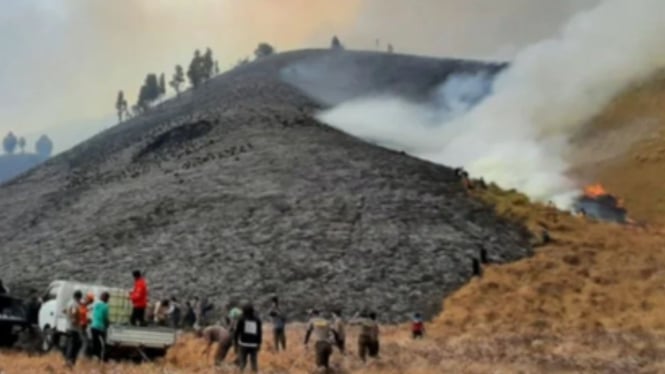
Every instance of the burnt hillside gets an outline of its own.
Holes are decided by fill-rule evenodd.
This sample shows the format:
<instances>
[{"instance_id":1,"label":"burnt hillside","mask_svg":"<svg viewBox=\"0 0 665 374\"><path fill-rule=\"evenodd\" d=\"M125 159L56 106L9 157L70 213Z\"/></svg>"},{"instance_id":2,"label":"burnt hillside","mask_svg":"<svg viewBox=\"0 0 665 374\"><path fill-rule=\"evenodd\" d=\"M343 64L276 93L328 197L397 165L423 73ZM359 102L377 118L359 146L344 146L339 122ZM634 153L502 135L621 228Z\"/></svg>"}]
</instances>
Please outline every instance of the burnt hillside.
<instances>
[{"instance_id":1,"label":"burnt hillside","mask_svg":"<svg viewBox=\"0 0 665 374\"><path fill-rule=\"evenodd\" d=\"M129 286L131 269L146 269L154 296L207 295L217 302L253 298L260 304L278 293L295 315L312 306L326 307L341 306L349 313L369 305L394 321L416 309L432 315L440 308L442 298L471 277L471 259L484 247L493 261L511 261L530 254L523 231L497 218L493 212L468 196L450 169L371 145L320 124L312 117L321 105L350 97L375 92L399 92L415 99L424 97L451 72L500 69L498 65L362 52L301 51L274 56L218 76L203 88L164 103L147 114L122 123L0 187L1 277L15 289L29 286L42 287L57 277ZM302 93L322 85L311 73L294 77L294 67L302 69L303 64L329 64L326 70L339 75L331 95L315 95L316 101ZM353 79L340 80L350 66L357 72Z\"/></svg>"}]
</instances>

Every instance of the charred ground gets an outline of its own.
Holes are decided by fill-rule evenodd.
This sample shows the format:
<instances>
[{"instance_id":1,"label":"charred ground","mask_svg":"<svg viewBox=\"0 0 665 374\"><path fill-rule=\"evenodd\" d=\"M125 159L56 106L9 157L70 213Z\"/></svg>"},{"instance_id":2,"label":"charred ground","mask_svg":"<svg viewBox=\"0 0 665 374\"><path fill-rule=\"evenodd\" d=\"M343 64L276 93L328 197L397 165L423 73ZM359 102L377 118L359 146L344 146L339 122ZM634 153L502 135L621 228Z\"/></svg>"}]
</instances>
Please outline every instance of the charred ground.
<instances>
[{"instance_id":1,"label":"charred ground","mask_svg":"<svg viewBox=\"0 0 665 374\"><path fill-rule=\"evenodd\" d=\"M467 195L452 170L362 142L316 121L313 115L326 101L311 99L284 79L308 91L314 83L294 80L289 68L304 62L356 67L366 77L355 87L348 81L350 95L400 91L415 99L424 97L451 72L500 69L499 65L358 52L304 51L274 56L219 76L197 91L188 92L153 109L150 113L124 122L5 185L0 190L1 275L15 287L42 287L57 277L129 286L129 273L133 268L146 269L155 296L208 296L218 303L251 298L260 303L277 293L296 315L310 307L342 307L350 313L365 307L377 308L388 319L399 320L415 309L432 316L440 309L440 299L470 279L472 258L484 247L493 262L513 261L531 254L523 228L496 217L493 211Z\"/></svg>"}]
</instances>

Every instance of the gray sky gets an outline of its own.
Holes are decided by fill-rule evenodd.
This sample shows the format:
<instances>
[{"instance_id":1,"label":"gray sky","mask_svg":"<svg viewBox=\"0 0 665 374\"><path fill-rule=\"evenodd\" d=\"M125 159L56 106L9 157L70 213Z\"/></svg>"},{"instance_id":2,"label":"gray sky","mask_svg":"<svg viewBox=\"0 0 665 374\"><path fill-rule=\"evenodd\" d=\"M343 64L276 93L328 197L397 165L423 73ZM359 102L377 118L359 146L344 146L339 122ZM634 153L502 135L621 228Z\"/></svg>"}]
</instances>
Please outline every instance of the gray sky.
<instances>
[{"instance_id":1,"label":"gray sky","mask_svg":"<svg viewBox=\"0 0 665 374\"><path fill-rule=\"evenodd\" d=\"M258 0L0 0L0 134L11 130L33 142L40 133L47 133L55 140L58 151L66 148L112 123L115 97L119 89L124 89L129 101L133 103L140 84L147 72L171 73L175 64L187 64L195 48L212 47L223 68L248 55L259 41L269 41L279 50L327 46L332 35L337 33L348 48L373 49L379 37L383 48L388 41L400 52L426 55L508 59L523 46L553 35L575 12L591 7L601 0Z\"/></svg>"}]
</instances>

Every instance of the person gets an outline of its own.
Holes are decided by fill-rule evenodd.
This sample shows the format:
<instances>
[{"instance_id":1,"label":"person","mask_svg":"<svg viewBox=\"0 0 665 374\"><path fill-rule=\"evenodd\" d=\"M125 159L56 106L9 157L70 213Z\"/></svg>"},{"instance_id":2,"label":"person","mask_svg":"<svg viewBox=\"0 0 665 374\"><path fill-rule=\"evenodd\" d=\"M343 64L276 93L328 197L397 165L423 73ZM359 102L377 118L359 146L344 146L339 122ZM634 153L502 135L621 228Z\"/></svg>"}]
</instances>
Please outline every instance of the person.
<instances>
[{"instance_id":1,"label":"person","mask_svg":"<svg viewBox=\"0 0 665 374\"><path fill-rule=\"evenodd\" d=\"M145 325L145 319L146 309L148 305L148 290L146 281L140 271L136 270L132 273L134 280L134 287L130 294L132 305L132 313L130 319L130 324L136 326L141 326Z\"/></svg>"},{"instance_id":2,"label":"person","mask_svg":"<svg viewBox=\"0 0 665 374\"><path fill-rule=\"evenodd\" d=\"M109 292L103 292L100 296L99 301L93 305L91 324L92 346L91 355L102 361L106 361L106 342L107 330L109 326L109 308L108 304L110 297Z\"/></svg>"},{"instance_id":3,"label":"person","mask_svg":"<svg viewBox=\"0 0 665 374\"><path fill-rule=\"evenodd\" d=\"M360 319L353 320L352 324L361 326L361 330L358 336L358 349L360 358L365 363L367 356L374 358L378 357L380 347L379 340L379 329L377 321L376 322L377 316L375 312L364 312Z\"/></svg>"},{"instance_id":4,"label":"person","mask_svg":"<svg viewBox=\"0 0 665 374\"><path fill-rule=\"evenodd\" d=\"M187 330L193 328L196 322L196 317L194 309L191 302L187 301L185 304L185 313L183 321L184 326Z\"/></svg>"},{"instance_id":5,"label":"person","mask_svg":"<svg viewBox=\"0 0 665 374\"><path fill-rule=\"evenodd\" d=\"M269 312L270 317L272 318L273 326L273 334L274 348L276 352L279 352L281 346L282 350L286 351L286 334L285 332L286 320L285 316L279 306L279 301L277 297L272 297L272 306Z\"/></svg>"},{"instance_id":6,"label":"person","mask_svg":"<svg viewBox=\"0 0 665 374\"><path fill-rule=\"evenodd\" d=\"M197 336L204 339L206 343L206 347L202 353L206 357L209 353L210 348L214 342L218 344L215 356L215 365L218 366L224 361L232 345L232 337L228 330L219 325L214 325L206 328L197 330Z\"/></svg>"},{"instance_id":7,"label":"person","mask_svg":"<svg viewBox=\"0 0 665 374\"><path fill-rule=\"evenodd\" d=\"M84 332L81 325L81 316L80 316L82 301L82 292L78 290L73 293L73 299L68 304L65 313L69 321L69 325L67 331L67 342L65 350L65 359L68 366L73 367L76 363L79 354L82 347L82 336Z\"/></svg>"},{"instance_id":8,"label":"person","mask_svg":"<svg viewBox=\"0 0 665 374\"><path fill-rule=\"evenodd\" d=\"M419 313L415 313L413 317L412 324L412 337L414 340L417 339L422 339L424 336L425 331L424 322L421 314Z\"/></svg>"},{"instance_id":9,"label":"person","mask_svg":"<svg viewBox=\"0 0 665 374\"><path fill-rule=\"evenodd\" d=\"M197 317L196 326L199 327L203 327L207 325L209 321L208 322L208 317L210 313L214 308L213 304L209 302L208 298L205 297L201 299L196 298L195 308L196 308L195 312Z\"/></svg>"},{"instance_id":10,"label":"person","mask_svg":"<svg viewBox=\"0 0 665 374\"><path fill-rule=\"evenodd\" d=\"M169 315L168 314L170 307L169 299L168 301L167 299L157 302L155 306L154 317L154 321L157 325L162 326L166 326L168 323L168 319Z\"/></svg>"},{"instance_id":11,"label":"person","mask_svg":"<svg viewBox=\"0 0 665 374\"><path fill-rule=\"evenodd\" d=\"M251 362L252 372L258 372L258 355L262 342L262 325L261 321L256 315L253 307L250 303L243 307L242 316L238 321L235 327L234 338L239 350L239 365L242 372L247 365L248 357Z\"/></svg>"},{"instance_id":12,"label":"person","mask_svg":"<svg viewBox=\"0 0 665 374\"><path fill-rule=\"evenodd\" d=\"M0 294L8 294L9 292L9 291L4 285L2 280L0 278Z\"/></svg>"},{"instance_id":13,"label":"person","mask_svg":"<svg viewBox=\"0 0 665 374\"><path fill-rule=\"evenodd\" d=\"M227 316L227 325L230 333L234 337L236 331L238 322L242 316L243 312L240 308L232 304L228 306L229 308L229 312ZM236 355L238 365L240 362L239 348L235 339L233 339L233 344L234 352Z\"/></svg>"},{"instance_id":14,"label":"person","mask_svg":"<svg viewBox=\"0 0 665 374\"><path fill-rule=\"evenodd\" d=\"M177 329L181 326L182 317L182 313L180 305L179 305L175 296L172 296L170 302L170 306L168 311L170 326Z\"/></svg>"},{"instance_id":15,"label":"person","mask_svg":"<svg viewBox=\"0 0 665 374\"><path fill-rule=\"evenodd\" d=\"M333 351L330 341L332 336L337 337L337 333L333 330L329 321L321 317L319 311L315 309L311 313L311 318L308 324L304 345L307 346L311 336L314 335L315 345L315 360L317 369L323 368L327 370L329 367L329 361Z\"/></svg>"},{"instance_id":16,"label":"person","mask_svg":"<svg viewBox=\"0 0 665 374\"><path fill-rule=\"evenodd\" d=\"M332 327L336 334L336 345L342 354L345 354L345 338L346 338L344 321L342 318L342 314L341 310L336 310L338 311L333 312L333 318Z\"/></svg>"},{"instance_id":17,"label":"person","mask_svg":"<svg viewBox=\"0 0 665 374\"><path fill-rule=\"evenodd\" d=\"M94 294L90 291L86 296L82 298L79 307L79 311L80 327L82 332L81 337L82 350L84 351L87 357L91 352L91 346L90 342L88 338L88 329L90 322L90 315L89 311L91 310L94 299Z\"/></svg>"}]
</instances>

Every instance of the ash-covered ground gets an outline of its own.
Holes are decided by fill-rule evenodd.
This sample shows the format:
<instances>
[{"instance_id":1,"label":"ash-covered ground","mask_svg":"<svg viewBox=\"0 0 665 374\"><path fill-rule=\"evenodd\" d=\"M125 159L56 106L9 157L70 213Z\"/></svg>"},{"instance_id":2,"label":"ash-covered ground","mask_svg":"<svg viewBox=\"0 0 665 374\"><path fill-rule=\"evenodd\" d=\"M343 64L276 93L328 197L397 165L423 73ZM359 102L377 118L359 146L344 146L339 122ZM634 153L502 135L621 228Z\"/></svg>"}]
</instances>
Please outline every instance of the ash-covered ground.
<instances>
[{"instance_id":1,"label":"ash-covered ground","mask_svg":"<svg viewBox=\"0 0 665 374\"><path fill-rule=\"evenodd\" d=\"M218 76L202 88L161 104L149 113L120 124L0 187L0 275L13 289L42 288L55 279L71 279L130 287L132 269L146 270L153 297L205 295L217 303L252 299L260 306L272 296L278 294L295 318L311 307L342 307L348 314L367 307L378 310L384 320L402 320L412 311L422 311L430 317L440 310L442 298L469 280L472 274L472 260L484 247L494 262L514 261L531 253L524 230L495 216L492 210L469 197L451 169L362 142L316 121L314 116L323 106L361 95L392 92L421 101L450 74L458 71L497 70L500 65L363 52L300 51L273 56Z\"/></svg>"}]
</instances>

